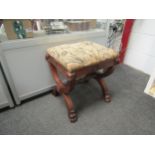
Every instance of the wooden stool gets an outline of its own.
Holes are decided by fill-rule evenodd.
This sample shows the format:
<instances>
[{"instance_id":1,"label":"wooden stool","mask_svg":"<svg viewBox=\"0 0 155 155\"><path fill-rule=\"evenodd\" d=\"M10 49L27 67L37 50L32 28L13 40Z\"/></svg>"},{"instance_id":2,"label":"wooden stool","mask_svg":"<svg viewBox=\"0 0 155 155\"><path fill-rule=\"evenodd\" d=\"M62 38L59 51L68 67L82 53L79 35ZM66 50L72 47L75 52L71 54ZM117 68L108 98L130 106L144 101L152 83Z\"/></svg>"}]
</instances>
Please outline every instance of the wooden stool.
<instances>
[{"instance_id":1,"label":"wooden stool","mask_svg":"<svg viewBox=\"0 0 155 155\"><path fill-rule=\"evenodd\" d=\"M83 41L85 42L81 42L72 44L66 44L54 47L52 47L47 50L46 58L48 62L54 79L56 83L56 87L53 89L52 93L56 96L60 95L59 94L63 95L68 111L68 116L71 122L75 122L77 119L77 115L75 111L73 102L69 94L73 89L75 85L78 81L84 80L86 81L90 79L88 78L93 78L97 81L100 86L102 90L104 99L106 102L110 102L111 98L107 87L105 83L102 79L102 78L107 76L111 74L114 70L114 66L118 63L118 57L116 52L111 49L105 47L95 43L87 41ZM57 70L60 70L67 79L67 82L65 83L60 80Z\"/></svg>"}]
</instances>

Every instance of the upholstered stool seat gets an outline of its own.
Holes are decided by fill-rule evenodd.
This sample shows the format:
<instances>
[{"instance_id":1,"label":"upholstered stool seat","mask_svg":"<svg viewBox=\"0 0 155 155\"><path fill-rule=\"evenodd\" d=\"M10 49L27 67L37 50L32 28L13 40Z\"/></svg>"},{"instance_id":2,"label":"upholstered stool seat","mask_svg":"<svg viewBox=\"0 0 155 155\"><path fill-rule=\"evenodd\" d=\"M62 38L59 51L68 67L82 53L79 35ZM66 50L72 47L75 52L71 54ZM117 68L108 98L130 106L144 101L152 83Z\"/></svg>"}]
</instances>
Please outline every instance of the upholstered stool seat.
<instances>
[{"instance_id":1,"label":"upholstered stool seat","mask_svg":"<svg viewBox=\"0 0 155 155\"><path fill-rule=\"evenodd\" d=\"M97 44L93 42L88 41L84 41L84 42L75 43L71 44L66 44L54 47L52 47L47 50L48 54L52 57L64 67L65 67L66 70L70 72L73 72L83 67L84 67L97 64L105 60L109 59L113 59L117 57L117 53L113 50L109 48L107 48L101 45Z\"/></svg>"},{"instance_id":2,"label":"upholstered stool seat","mask_svg":"<svg viewBox=\"0 0 155 155\"><path fill-rule=\"evenodd\" d=\"M68 111L68 116L71 122L75 122L77 119L77 114L76 114L73 102L69 94L72 90L74 88L75 84L82 80L87 82L90 78L94 78L98 83L101 87L104 99L106 102L110 102L111 98L107 87L104 81L103 82L103 77L105 77L109 75L113 72L114 68L114 66L118 63L117 54L113 49L107 48L103 46L93 42L88 41L84 41L82 42L75 43L69 44L65 44L58 46L52 47L48 49L47 50L46 58L48 62L54 79L56 83L56 85L52 92L55 96L62 94L66 102L66 104ZM61 70L62 74L66 76L67 80L68 81L64 83L59 77L57 70Z\"/></svg>"}]
</instances>

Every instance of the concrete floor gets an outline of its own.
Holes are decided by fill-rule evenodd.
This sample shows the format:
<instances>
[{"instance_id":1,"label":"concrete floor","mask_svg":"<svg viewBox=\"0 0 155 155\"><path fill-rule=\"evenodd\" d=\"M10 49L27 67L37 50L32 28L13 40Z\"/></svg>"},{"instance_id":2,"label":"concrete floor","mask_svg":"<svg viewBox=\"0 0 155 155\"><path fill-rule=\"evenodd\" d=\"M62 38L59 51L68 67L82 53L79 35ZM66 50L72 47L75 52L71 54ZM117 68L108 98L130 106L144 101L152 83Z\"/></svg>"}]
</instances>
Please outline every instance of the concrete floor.
<instances>
[{"instance_id":1,"label":"concrete floor","mask_svg":"<svg viewBox=\"0 0 155 155\"><path fill-rule=\"evenodd\" d=\"M4 111L0 113L0 134L122 134L155 134L155 100L149 96L143 93L144 89L149 78L149 76L143 73L133 69L125 65L119 65L116 69L112 75L105 79L109 87L112 97L112 102L109 104L105 103L102 98L100 88L94 80L91 80L88 84L78 85L72 93L72 99L74 100L76 108L78 109L78 114L79 118L76 123L72 124L68 121L66 109L63 98L61 97L56 98L50 94L47 94L41 97L34 99L19 106L13 109Z\"/></svg>"}]
</instances>

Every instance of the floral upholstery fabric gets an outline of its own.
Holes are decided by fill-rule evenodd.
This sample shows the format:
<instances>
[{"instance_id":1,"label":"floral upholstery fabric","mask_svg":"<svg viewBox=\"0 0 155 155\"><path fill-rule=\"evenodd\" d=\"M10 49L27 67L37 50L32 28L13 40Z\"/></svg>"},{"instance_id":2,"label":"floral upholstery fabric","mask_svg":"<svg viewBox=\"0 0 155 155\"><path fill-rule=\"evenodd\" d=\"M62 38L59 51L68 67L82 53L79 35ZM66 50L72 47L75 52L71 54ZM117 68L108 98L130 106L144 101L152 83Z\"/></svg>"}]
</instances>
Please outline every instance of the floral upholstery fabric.
<instances>
[{"instance_id":1,"label":"floral upholstery fabric","mask_svg":"<svg viewBox=\"0 0 155 155\"><path fill-rule=\"evenodd\" d=\"M72 72L73 72L83 67L92 65L97 64L105 60L109 59L113 59L117 57L117 51L116 53L113 49L107 48L103 46L93 42L88 41L85 41L76 43L69 44L65 44L58 46L52 47L47 50L48 54L52 57L58 62L65 67L67 71Z\"/></svg>"}]
</instances>

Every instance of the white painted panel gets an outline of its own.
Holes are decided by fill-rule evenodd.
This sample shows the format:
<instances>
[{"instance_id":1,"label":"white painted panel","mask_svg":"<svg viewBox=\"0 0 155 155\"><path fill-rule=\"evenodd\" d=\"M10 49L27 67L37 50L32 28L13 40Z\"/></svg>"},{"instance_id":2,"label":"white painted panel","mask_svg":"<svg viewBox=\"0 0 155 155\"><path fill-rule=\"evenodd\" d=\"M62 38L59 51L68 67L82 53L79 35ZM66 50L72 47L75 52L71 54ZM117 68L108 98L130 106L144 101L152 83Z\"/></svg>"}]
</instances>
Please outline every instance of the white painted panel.
<instances>
[{"instance_id":1,"label":"white painted panel","mask_svg":"<svg viewBox=\"0 0 155 155\"><path fill-rule=\"evenodd\" d=\"M3 75L1 71L1 67L0 70L0 109L8 106L13 107L14 106L12 101L11 97L7 88L7 86L3 77Z\"/></svg>"},{"instance_id":2,"label":"white painted panel","mask_svg":"<svg viewBox=\"0 0 155 155\"><path fill-rule=\"evenodd\" d=\"M21 97L28 94L35 92L34 91L46 88L54 84L52 79L48 65L45 59L45 57L46 49L50 46L48 45L42 45L38 46L30 47L19 49L13 49L15 50L5 52L6 59L8 63L8 64L14 83L19 97Z\"/></svg>"},{"instance_id":3,"label":"white painted panel","mask_svg":"<svg viewBox=\"0 0 155 155\"><path fill-rule=\"evenodd\" d=\"M0 75L0 105L4 104L2 103L7 103L8 101L2 86L2 78L1 80L2 77Z\"/></svg>"}]
</instances>

